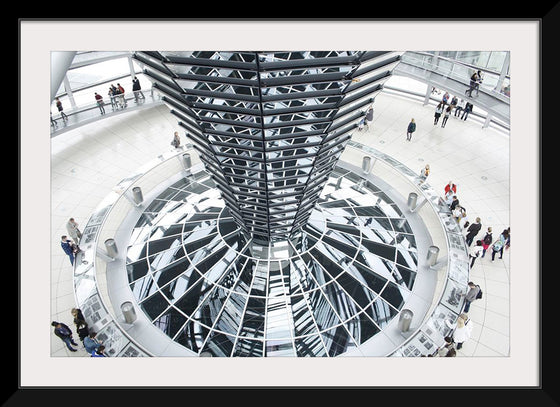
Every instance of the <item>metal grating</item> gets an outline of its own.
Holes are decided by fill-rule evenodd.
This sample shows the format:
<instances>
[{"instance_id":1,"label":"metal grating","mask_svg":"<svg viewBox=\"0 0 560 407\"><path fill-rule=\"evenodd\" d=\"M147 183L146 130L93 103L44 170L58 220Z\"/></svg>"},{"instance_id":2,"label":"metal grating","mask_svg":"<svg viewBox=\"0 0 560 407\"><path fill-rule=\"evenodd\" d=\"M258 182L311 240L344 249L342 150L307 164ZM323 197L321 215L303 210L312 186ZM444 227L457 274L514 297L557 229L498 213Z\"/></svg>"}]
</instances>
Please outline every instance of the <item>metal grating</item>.
<instances>
[{"instance_id":1,"label":"metal grating","mask_svg":"<svg viewBox=\"0 0 560 407\"><path fill-rule=\"evenodd\" d=\"M353 132L398 62L402 53L378 51L228 52L221 51L138 51L133 56L143 67L145 73L186 132L226 203L233 219L257 242L284 240L296 233L306 224L324 186Z\"/></svg>"}]
</instances>

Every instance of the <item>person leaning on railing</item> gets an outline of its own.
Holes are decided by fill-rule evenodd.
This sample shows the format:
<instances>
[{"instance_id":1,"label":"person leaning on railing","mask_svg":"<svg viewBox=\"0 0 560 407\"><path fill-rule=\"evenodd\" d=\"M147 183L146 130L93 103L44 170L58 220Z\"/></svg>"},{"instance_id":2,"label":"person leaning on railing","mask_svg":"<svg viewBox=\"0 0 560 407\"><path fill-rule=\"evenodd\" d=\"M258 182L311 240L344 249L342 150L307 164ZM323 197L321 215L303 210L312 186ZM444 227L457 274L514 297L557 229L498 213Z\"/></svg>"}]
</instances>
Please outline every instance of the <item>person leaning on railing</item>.
<instances>
[{"instance_id":1,"label":"person leaning on railing","mask_svg":"<svg viewBox=\"0 0 560 407\"><path fill-rule=\"evenodd\" d=\"M477 91L477 95L478 95L478 91L480 84L482 81L482 74L480 70L476 71L478 72L474 72L470 79L470 86L468 90L467 91L469 97L472 97L472 91L475 90Z\"/></svg>"}]
</instances>

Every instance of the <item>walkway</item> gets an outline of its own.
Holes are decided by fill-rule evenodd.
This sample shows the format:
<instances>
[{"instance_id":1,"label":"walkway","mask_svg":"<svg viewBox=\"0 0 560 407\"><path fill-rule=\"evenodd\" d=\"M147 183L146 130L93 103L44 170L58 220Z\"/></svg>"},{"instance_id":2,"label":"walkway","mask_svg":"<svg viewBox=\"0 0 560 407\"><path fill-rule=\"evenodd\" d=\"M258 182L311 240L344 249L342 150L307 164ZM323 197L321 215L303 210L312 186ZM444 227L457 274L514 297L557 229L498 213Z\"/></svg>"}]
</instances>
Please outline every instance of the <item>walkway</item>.
<instances>
[{"instance_id":1,"label":"walkway","mask_svg":"<svg viewBox=\"0 0 560 407\"><path fill-rule=\"evenodd\" d=\"M70 264L59 245L60 235L66 234L65 225L69 217L73 217L83 226L100 201L111 192L114 185L161 152L171 149L170 142L174 130L184 135L165 105L156 102L134 107L129 103L129 108L105 116L104 120L68 129L51 139L51 192L52 257L51 264L52 318L73 326L70 311L75 305ZM441 189L451 180L458 184L458 196L471 217L482 217L483 230L492 225L495 237L509 225L509 164L509 137L490 128L482 129L479 121L469 117L466 122L451 116L445 128L433 125L433 107L382 92L376 97L374 120L368 131L356 132L353 139L389 154L412 169L419 169L430 163L432 171L428 181L436 190ZM482 286L484 298L471 306L470 316L475 324L472 337L459 352L459 356L508 356L510 349L509 327L510 275L509 252L505 252L503 259L492 262L489 256L477 260L471 272L471 279ZM51 356L87 357L82 347L79 352L70 353L58 338L51 335ZM411 142L406 141L405 127L413 116L418 125Z\"/></svg>"}]
</instances>

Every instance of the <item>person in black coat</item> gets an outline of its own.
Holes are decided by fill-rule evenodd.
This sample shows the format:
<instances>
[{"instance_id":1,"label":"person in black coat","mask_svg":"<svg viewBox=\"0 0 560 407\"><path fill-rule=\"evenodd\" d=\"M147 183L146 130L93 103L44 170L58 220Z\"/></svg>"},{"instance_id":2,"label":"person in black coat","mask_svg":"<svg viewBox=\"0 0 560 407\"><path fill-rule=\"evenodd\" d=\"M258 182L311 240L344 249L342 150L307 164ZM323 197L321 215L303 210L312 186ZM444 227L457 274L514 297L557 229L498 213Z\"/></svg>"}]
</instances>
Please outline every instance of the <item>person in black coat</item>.
<instances>
[{"instance_id":1,"label":"person in black coat","mask_svg":"<svg viewBox=\"0 0 560 407\"><path fill-rule=\"evenodd\" d=\"M459 204L459 198L458 200L457 196L453 196L452 202L451 202L450 206L450 210L453 211L455 210L456 206L460 205Z\"/></svg>"},{"instance_id":2,"label":"person in black coat","mask_svg":"<svg viewBox=\"0 0 560 407\"><path fill-rule=\"evenodd\" d=\"M89 328L87 323L80 309L76 308L72 308L71 312L74 317L74 321L73 321L76 327L76 331L79 337L79 339L83 342L84 338L89 335Z\"/></svg>"},{"instance_id":3,"label":"person in black coat","mask_svg":"<svg viewBox=\"0 0 560 407\"><path fill-rule=\"evenodd\" d=\"M133 85L132 88L134 94L135 100L135 102L138 102L139 98L144 99L146 98L141 90L141 86L138 78L136 77L135 76L132 80Z\"/></svg>"},{"instance_id":4,"label":"person in black coat","mask_svg":"<svg viewBox=\"0 0 560 407\"><path fill-rule=\"evenodd\" d=\"M467 230L466 241L467 245L470 246L475 236L478 234L482 227L481 220L478 216L474 223L473 223L469 226Z\"/></svg>"},{"instance_id":5,"label":"person in black coat","mask_svg":"<svg viewBox=\"0 0 560 407\"><path fill-rule=\"evenodd\" d=\"M416 124L413 118L412 118L407 128L407 141L410 141L412 137L413 132L416 130Z\"/></svg>"}]
</instances>

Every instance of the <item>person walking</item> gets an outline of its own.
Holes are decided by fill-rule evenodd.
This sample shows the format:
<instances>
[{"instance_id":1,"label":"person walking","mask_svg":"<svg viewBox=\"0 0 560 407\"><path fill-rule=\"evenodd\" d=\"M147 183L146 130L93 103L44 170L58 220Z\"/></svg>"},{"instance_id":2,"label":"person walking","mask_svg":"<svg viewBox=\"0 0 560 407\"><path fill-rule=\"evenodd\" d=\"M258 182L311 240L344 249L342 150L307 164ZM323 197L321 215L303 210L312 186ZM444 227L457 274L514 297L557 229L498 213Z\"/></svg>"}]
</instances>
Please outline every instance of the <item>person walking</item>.
<instances>
[{"instance_id":1,"label":"person walking","mask_svg":"<svg viewBox=\"0 0 560 407\"><path fill-rule=\"evenodd\" d=\"M477 95L478 97L478 92L479 86L482 80L482 74L480 70L476 71L478 72L474 72L470 79L470 84L469 89L464 93L468 94L468 97L472 97L472 91L475 90L477 91Z\"/></svg>"},{"instance_id":2,"label":"person walking","mask_svg":"<svg viewBox=\"0 0 560 407\"><path fill-rule=\"evenodd\" d=\"M105 113L103 97L96 92L94 93L94 97L102 115L106 114Z\"/></svg>"},{"instance_id":3,"label":"person walking","mask_svg":"<svg viewBox=\"0 0 560 407\"><path fill-rule=\"evenodd\" d=\"M67 223L66 226L67 231L71 239L77 244L78 246L81 239L82 235L81 231L79 230L79 226L77 222L76 222L74 218L70 218Z\"/></svg>"},{"instance_id":4,"label":"person walking","mask_svg":"<svg viewBox=\"0 0 560 407\"><path fill-rule=\"evenodd\" d=\"M467 245L470 247L474 238L479 232L480 231L482 226L480 217L475 218L475 222L470 225L467 230L466 241Z\"/></svg>"},{"instance_id":5,"label":"person walking","mask_svg":"<svg viewBox=\"0 0 560 407\"><path fill-rule=\"evenodd\" d=\"M445 128L445 126L451 113L451 106L447 106L447 107L445 110L444 115L442 121L441 127L444 128Z\"/></svg>"},{"instance_id":6,"label":"person walking","mask_svg":"<svg viewBox=\"0 0 560 407\"><path fill-rule=\"evenodd\" d=\"M138 78L135 76L132 80L132 88L135 99L135 102L138 103L139 98L143 100L145 100L145 96L141 90L141 86Z\"/></svg>"},{"instance_id":7,"label":"person walking","mask_svg":"<svg viewBox=\"0 0 560 407\"><path fill-rule=\"evenodd\" d=\"M77 346L79 345L74 341L72 336L72 332L68 326L63 323L55 321L52 321L50 325L54 327L54 334L60 338L65 344L70 351L74 352L78 351L72 347L72 345Z\"/></svg>"},{"instance_id":8,"label":"person walking","mask_svg":"<svg viewBox=\"0 0 560 407\"><path fill-rule=\"evenodd\" d=\"M61 243L60 243L63 250L69 257L72 267L75 259L75 255L78 251L77 247L73 241L69 239L65 234L61 238Z\"/></svg>"},{"instance_id":9,"label":"person walking","mask_svg":"<svg viewBox=\"0 0 560 407\"><path fill-rule=\"evenodd\" d=\"M485 258L484 257L489 246L491 245L492 241L492 227L488 227L487 231L485 235L482 240L483 252L482 250L481 258Z\"/></svg>"},{"instance_id":10,"label":"person walking","mask_svg":"<svg viewBox=\"0 0 560 407\"><path fill-rule=\"evenodd\" d=\"M497 240L493 243L492 248L492 256L491 260L493 261L495 260L495 256L498 252L500 255L500 259L504 258L503 257L503 251L506 244L509 238L509 233L508 229L505 229L499 236Z\"/></svg>"},{"instance_id":11,"label":"person walking","mask_svg":"<svg viewBox=\"0 0 560 407\"><path fill-rule=\"evenodd\" d=\"M434 125L437 125L438 122L440 117L443 112L443 104L441 101L437 106L434 115Z\"/></svg>"},{"instance_id":12,"label":"person walking","mask_svg":"<svg viewBox=\"0 0 560 407\"><path fill-rule=\"evenodd\" d=\"M56 106L64 122L65 122L68 120L68 116L63 112L63 108L62 103L59 99L58 97L54 99L56 100Z\"/></svg>"},{"instance_id":13,"label":"person walking","mask_svg":"<svg viewBox=\"0 0 560 407\"><path fill-rule=\"evenodd\" d=\"M407 128L407 141L411 141L412 136L416 129L416 124L414 118L412 118Z\"/></svg>"},{"instance_id":14,"label":"person walking","mask_svg":"<svg viewBox=\"0 0 560 407\"><path fill-rule=\"evenodd\" d=\"M482 240L477 240L476 245L469 249L469 256L471 260L470 267L472 269L474 265L476 258L480 257L483 250Z\"/></svg>"}]
</instances>

